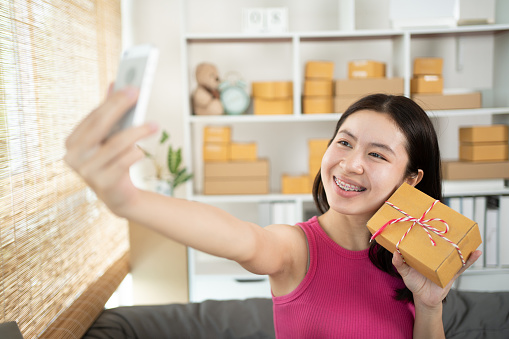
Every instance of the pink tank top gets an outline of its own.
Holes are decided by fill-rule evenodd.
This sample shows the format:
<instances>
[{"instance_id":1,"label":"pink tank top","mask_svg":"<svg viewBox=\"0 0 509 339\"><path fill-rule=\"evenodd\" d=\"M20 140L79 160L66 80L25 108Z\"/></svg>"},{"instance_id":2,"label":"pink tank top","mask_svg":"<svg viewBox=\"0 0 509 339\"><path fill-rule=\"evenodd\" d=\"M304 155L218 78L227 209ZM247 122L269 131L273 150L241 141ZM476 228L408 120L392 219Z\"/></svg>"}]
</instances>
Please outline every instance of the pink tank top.
<instances>
[{"instance_id":1,"label":"pink tank top","mask_svg":"<svg viewBox=\"0 0 509 339\"><path fill-rule=\"evenodd\" d=\"M273 297L273 306L275 331L277 339L317 338L412 338L415 310L413 304L395 300L395 289L404 287L403 281L380 270L371 263L368 256L368 249L360 251L351 251L343 248L330 239L319 224L317 217L313 217L309 221L299 224L306 234L309 248L309 269L304 279L295 290L285 296Z\"/></svg>"}]
</instances>

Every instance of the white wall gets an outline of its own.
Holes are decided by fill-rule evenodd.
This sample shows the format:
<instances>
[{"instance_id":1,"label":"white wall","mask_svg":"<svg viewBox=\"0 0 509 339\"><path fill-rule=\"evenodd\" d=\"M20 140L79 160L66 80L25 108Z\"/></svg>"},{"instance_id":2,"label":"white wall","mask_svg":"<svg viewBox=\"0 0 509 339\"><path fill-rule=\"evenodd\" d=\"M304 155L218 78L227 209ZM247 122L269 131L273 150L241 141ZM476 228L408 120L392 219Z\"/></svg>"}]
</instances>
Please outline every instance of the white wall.
<instances>
[{"instance_id":1,"label":"white wall","mask_svg":"<svg viewBox=\"0 0 509 339\"><path fill-rule=\"evenodd\" d=\"M147 120L157 122L161 128L169 132L172 143L176 146L183 146L183 127L182 96L186 95L181 87L180 32L180 4L178 0L122 0L123 32L124 47L136 44L149 43L159 47L160 56L147 113ZM130 224L131 253L131 268L134 294L133 299L134 304L162 304L176 302L188 302L187 283L187 255L185 247L135 224ZM149 161L142 161L132 168L133 180L140 186L147 186L145 178L152 173L152 167ZM139 143L149 150L155 150L159 134ZM177 195L182 195L185 190L177 190ZM158 155L163 156L162 152Z\"/></svg>"}]
</instances>

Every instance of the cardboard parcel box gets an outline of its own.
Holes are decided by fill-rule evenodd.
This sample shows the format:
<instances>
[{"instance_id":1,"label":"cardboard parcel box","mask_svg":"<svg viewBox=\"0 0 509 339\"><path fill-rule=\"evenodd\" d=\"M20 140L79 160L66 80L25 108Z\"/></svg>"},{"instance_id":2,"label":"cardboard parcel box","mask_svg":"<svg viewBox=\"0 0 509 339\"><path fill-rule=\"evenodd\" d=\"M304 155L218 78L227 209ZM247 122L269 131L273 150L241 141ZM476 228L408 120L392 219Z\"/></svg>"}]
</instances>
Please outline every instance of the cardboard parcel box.
<instances>
[{"instance_id":1,"label":"cardboard parcel box","mask_svg":"<svg viewBox=\"0 0 509 339\"><path fill-rule=\"evenodd\" d=\"M421 219L422 224L430 226L444 233L438 234L428 228L429 234L425 231L425 227L418 224L411 221L394 222L398 219L407 216L386 202L368 222L367 226L370 232L375 235L378 230L382 229L376 237L377 242L392 253L396 250L396 245L399 241L399 250L407 264L415 269L441 287L445 287L462 267L463 263L460 253L465 261L481 244L481 237L477 223L465 217L438 201L433 207L435 200L405 182L387 201L414 218ZM448 231L444 222L429 219L439 218L448 224ZM436 245L431 244L430 236ZM410 227L413 228L406 234ZM384 228L387 223L391 223Z\"/></svg>"},{"instance_id":2,"label":"cardboard parcel box","mask_svg":"<svg viewBox=\"0 0 509 339\"><path fill-rule=\"evenodd\" d=\"M444 180L465 180L488 179L498 179L502 178L509 179L509 161L491 162L482 162L460 161L443 161L441 166L442 172L442 176Z\"/></svg>"},{"instance_id":3,"label":"cardboard parcel box","mask_svg":"<svg viewBox=\"0 0 509 339\"><path fill-rule=\"evenodd\" d=\"M268 159L259 159L255 161L212 162L204 162L204 194L208 195L237 194L269 194L269 163Z\"/></svg>"}]
</instances>

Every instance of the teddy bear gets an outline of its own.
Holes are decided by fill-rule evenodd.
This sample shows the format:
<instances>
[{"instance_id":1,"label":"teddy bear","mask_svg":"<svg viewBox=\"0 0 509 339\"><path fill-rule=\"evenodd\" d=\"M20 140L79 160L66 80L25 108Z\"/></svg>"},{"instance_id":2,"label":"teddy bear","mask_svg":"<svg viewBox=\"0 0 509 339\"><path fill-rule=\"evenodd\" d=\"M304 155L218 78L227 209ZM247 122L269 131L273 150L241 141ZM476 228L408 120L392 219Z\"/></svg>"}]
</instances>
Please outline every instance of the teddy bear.
<instances>
[{"instance_id":1,"label":"teddy bear","mask_svg":"<svg viewBox=\"0 0 509 339\"><path fill-rule=\"evenodd\" d=\"M220 93L218 89L220 82L218 71L215 65L208 63L200 63L196 68L196 78L198 85L192 95L192 103L194 114L199 115L219 115L225 113L220 99Z\"/></svg>"}]
</instances>

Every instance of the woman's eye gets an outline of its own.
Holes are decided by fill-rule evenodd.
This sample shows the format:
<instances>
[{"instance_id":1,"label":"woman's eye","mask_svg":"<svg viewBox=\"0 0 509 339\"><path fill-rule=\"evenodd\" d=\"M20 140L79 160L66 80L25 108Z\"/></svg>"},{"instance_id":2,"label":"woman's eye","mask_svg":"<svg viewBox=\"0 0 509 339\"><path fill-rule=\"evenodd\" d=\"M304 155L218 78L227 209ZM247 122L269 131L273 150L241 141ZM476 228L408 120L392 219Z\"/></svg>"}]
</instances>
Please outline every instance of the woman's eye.
<instances>
[{"instance_id":1,"label":"woman's eye","mask_svg":"<svg viewBox=\"0 0 509 339\"><path fill-rule=\"evenodd\" d=\"M347 147L351 147L351 146L348 141L342 140L341 139L338 143L342 145Z\"/></svg>"},{"instance_id":2,"label":"woman's eye","mask_svg":"<svg viewBox=\"0 0 509 339\"><path fill-rule=\"evenodd\" d=\"M377 153L373 152L372 152L368 154L376 158L378 158L384 160L386 160L383 156Z\"/></svg>"}]
</instances>

